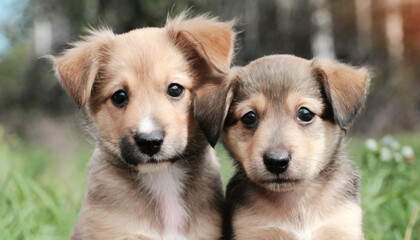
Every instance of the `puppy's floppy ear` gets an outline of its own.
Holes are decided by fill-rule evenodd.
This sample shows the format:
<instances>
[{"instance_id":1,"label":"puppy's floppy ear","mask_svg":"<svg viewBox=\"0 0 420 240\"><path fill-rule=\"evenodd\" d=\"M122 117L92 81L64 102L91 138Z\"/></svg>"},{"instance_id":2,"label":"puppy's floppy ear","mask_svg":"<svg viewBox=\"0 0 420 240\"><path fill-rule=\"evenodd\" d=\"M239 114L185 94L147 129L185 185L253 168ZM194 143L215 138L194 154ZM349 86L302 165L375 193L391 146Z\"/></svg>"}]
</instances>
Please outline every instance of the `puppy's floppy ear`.
<instances>
[{"instance_id":1,"label":"puppy's floppy ear","mask_svg":"<svg viewBox=\"0 0 420 240\"><path fill-rule=\"evenodd\" d=\"M335 120L341 128L346 129L350 127L354 120L364 108L370 84L370 78L368 70L365 68L357 68L330 60L320 59L314 59L312 65L314 73L321 84L325 93L327 100L332 107Z\"/></svg>"},{"instance_id":2,"label":"puppy's floppy ear","mask_svg":"<svg viewBox=\"0 0 420 240\"><path fill-rule=\"evenodd\" d=\"M176 46L186 55L189 61L194 61L200 58L205 61L210 69L223 74L227 74L231 63L233 52L233 45L236 34L233 29L234 21L226 22L221 22L214 18L210 18L205 15L200 16L189 19L186 18L187 13L184 12L177 17L168 21L166 25L170 38L174 41Z\"/></svg>"},{"instance_id":3,"label":"puppy's floppy ear","mask_svg":"<svg viewBox=\"0 0 420 240\"><path fill-rule=\"evenodd\" d=\"M214 147L217 142L227 109L226 101L230 87L228 76L233 53L233 46L236 33L233 31L234 22L221 22L214 18L210 18L207 16L201 16L189 19L186 19L186 12L174 19L168 21L166 27L169 35L176 46L185 56L191 67L191 70L194 77L194 85L193 89L194 95L193 109L195 118L198 122L210 145Z\"/></svg>"},{"instance_id":4,"label":"puppy's floppy ear","mask_svg":"<svg viewBox=\"0 0 420 240\"><path fill-rule=\"evenodd\" d=\"M70 96L79 107L85 106L90 96L93 84L99 70L100 64L104 55L105 47L115 35L109 30L104 28L99 30L91 30L89 36L85 37L80 41L72 44L73 48L69 49L59 56L51 56L50 58L55 66L55 71L57 76Z\"/></svg>"},{"instance_id":5,"label":"puppy's floppy ear","mask_svg":"<svg viewBox=\"0 0 420 240\"><path fill-rule=\"evenodd\" d=\"M227 83L221 83L216 85L212 84L208 84L202 87L196 91L196 96L194 102L194 117L198 122L200 127L203 131L208 141L213 148L215 146L219 137L222 126L226 117L229 105L232 98L231 84Z\"/></svg>"}]
</instances>

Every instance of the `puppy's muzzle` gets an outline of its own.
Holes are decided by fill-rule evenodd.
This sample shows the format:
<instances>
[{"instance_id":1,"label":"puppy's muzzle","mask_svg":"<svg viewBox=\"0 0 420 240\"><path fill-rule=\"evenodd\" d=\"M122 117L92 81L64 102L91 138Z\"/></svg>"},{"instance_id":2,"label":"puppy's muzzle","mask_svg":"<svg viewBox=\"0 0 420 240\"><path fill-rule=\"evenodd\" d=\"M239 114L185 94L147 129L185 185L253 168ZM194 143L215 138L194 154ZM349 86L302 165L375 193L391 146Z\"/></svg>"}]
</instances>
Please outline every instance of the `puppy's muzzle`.
<instances>
[{"instance_id":1,"label":"puppy's muzzle","mask_svg":"<svg viewBox=\"0 0 420 240\"><path fill-rule=\"evenodd\" d=\"M291 159L289 154L286 152L282 153L268 153L264 154L263 159L264 164L267 170L272 173L275 174L280 174L286 171L289 166L289 163Z\"/></svg>"},{"instance_id":2,"label":"puppy's muzzle","mask_svg":"<svg viewBox=\"0 0 420 240\"><path fill-rule=\"evenodd\" d=\"M139 133L134 136L134 139L139 149L142 153L147 155L151 157L160 151L162 144L164 140L164 135L163 131L159 130L157 130L150 133Z\"/></svg>"}]
</instances>

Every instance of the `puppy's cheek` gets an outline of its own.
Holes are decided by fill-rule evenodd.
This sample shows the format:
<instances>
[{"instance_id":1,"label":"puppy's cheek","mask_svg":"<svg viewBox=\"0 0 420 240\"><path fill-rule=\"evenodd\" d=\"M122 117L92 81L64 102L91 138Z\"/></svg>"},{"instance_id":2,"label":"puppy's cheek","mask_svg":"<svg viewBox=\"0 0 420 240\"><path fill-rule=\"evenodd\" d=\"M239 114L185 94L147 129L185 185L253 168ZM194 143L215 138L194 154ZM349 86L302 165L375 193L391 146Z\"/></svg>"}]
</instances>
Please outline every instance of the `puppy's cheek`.
<instances>
[{"instance_id":1,"label":"puppy's cheek","mask_svg":"<svg viewBox=\"0 0 420 240\"><path fill-rule=\"evenodd\" d=\"M165 139L162 150L161 150L164 155L167 155L167 157L173 157L173 155L182 153L187 149L188 141L188 132L187 128L182 125L176 125L178 126L173 126L170 128L166 129Z\"/></svg>"},{"instance_id":2,"label":"puppy's cheek","mask_svg":"<svg viewBox=\"0 0 420 240\"><path fill-rule=\"evenodd\" d=\"M255 180L256 175L255 177L254 175L254 169L252 165L252 160L248 158L243 158L243 163L242 163L244 170L247 175L251 180Z\"/></svg>"},{"instance_id":3,"label":"puppy's cheek","mask_svg":"<svg viewBox=\"0 0 420 240\"><path fill-rule=\"evenodd\" d=\"M180 154L186 150L189 140L189 131L194 131L188 128L192 127L191 126L190 115L188 108L187 100L182 100L176 104L168 103L167 104L167 100L160 102L161 107L155 111L156 117L161 124L165 132L165 139L161 150L162 154L168 157L173 157L174 154ZM188 95L185 92L186 96L187 99Z\"/></svg>"},{"instance_id":4,"label":"puppy's cheek","mask_svg":"<svg viewBox=\"0 0 420 240\"><path fill-rule=\"evenodd\" d=\"M267 179L271 176L268 175L270 175L267 171L263 163L263 162L262 158L258 156L259 157L254 157L250 163L249 170L249 175L252 181L256 182L257 183Z\"/></svg>"},{"instance_id":5,"label":"puppy's cheek","mask_svg":"<svg viewBox=\"0 0 420 240\"><path fill-rule=\"evenodd\" d=\"M242 151L244 153L246 153L242 155L244 169L250 179L255 182L258 182L266 178L266 170L263 161L262 155L259 148L256 149L251 142L247 142L247 143Z\"/></svg>"},{"instance_id":6,"label":"puppy's cheek","mask_svg":"<svg viewBox=\"0 0 420 240\"><path fill-rule=\"evenodd\" d=\"M262 160L260 152L259 144L255 144L255 136L249 134L240 126L234 126L227 129L224 134L225 136L225 142L227 146L233 154L235 159L239 161L248 177L253 181L258 181L261 177L261 166Z\"/></svg>"},{"instance_id":7,"label":"puppy's cheek","mask_svg":"<svg viewBox=\"0 0 420 240\"><path fill-rule=\"evenodd\" d=\"M248 148L251 152L250 153L250 159L252 159L252 166L254 173L255 177L259 179L264 179L268 178L270 174L268 173L266 168L264 164L263 157L264 155L267 151L267 149L270 145L269 138L266 136L269 136L267 132L262 128L260 128L260 131L255 132L249 145Z\"/></svg>"},{"instance_id":8,"label":"puppy's cheek","mask_svg":"<svg viewBox=\"0 0 420 240\"><path fill-rule=\"evenodd\" d=\"M244 156L244 152L242 151L244 143L243 142L239 135L237 130L235 130L235 127L229 127L224 133L225 138L224 139L226 144L228 148L233 154L235 159L243 163Z\"/></svg>"},{"instance_id":9,"label":"puppy's cheek","mask_svg":"<svg viewBox=\"0 0 420 240\"><path fill-rule=\"evenodd\" d=\"M305 148L302 143L300 146L292 148L291 151L292 152L291 159L289 166L286 172L286 173L289 178L298 179L307 179L312 177L311 173L314 165L315 165L313 158L307 156L310 156L308 152L306 152Z\"/></svg>"},{"instance_id":10,"label":"puppy's cheek","mask_svg":"<svg viewBox=\"0 0 420 240\"><path fill-rule=\"evenodd\" d=\"M316 159L320 153L318 143L316 143L320 140L318 133L314 133L312 125L304 127L304 128L292 125L288 129L290 131L284 131L284 139L288 139L287 144L288 150L291 154L291 160L288 168L286 173L289 177L299 179L307 179L312 178L313 173L317 167L318 163L318 159Z\"/></svg>"},{"instance_id":11,"label":"puppy's cheek","mask_svg":"<svg viewBox=\"0 0 420 240\"><path fill-rule=\"evenodd\" d=\"M101 111L100 111L95 115L93 119L97 128L98 134L101 142L103 142L107 143L107 146L113 146L111 147L116 148L119 146L119 142L121 138L121 133L119 128L116 122L112 121L112 119L107 111L103 110Z\"/></svg>"},{"instance_id":12,"label":"puppy's cheek","mask_svg":"<svg viewBox=\"0 0 420 240\"><path fill-rule=\"evenodd\" d=\"M231 127L224 131L224 140L227 147L232 154L234 159L239 162L239 163L242 167L247 175L248 175L249 165L249 156L247 156L247 151L246 144L241 136L241 135L236 127Z\"/></svg>"},{"instance_id":13,"label":"puppy's cheek","mask_svg":"<svg viewBox=\"0 0 420 240\"><path fill-rule=\"evenodd\" d=\"M308 175L315 177L324 167L328 162L329 160L334 147L334 144L330 143L327 144L326 138L326 134L323 131L317 130L318 132L315 142L313 139L308 139L308 146L306 147L307 155L312 156L311 159L311 163L309 166L308 171ZM329 149L326 148L329 146Z\"/></svg>"},{"instance_id":14,"label":"puppy's cheek","mask_svg":"<svg viewBox=\"0 0 420 240\"><path fill-rule=\"evenodd\" d=\"M164 143L162 147L161 152L165 158L171 158L175 156L173 155L178 155L184 152L186 148L187 145L186 136L182 136L181 132L177 137L170 136L166 137Z\"/></svg>"}]
</instances>

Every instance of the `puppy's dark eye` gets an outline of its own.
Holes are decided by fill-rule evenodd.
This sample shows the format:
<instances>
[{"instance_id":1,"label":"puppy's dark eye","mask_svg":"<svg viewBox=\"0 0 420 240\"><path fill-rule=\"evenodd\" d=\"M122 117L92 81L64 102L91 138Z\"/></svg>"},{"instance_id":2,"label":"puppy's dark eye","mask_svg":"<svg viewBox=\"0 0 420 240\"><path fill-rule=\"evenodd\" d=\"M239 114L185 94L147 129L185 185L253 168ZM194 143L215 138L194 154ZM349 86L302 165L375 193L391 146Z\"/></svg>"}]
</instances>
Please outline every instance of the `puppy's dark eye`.
<instances>
[{"instance_id":1,"label":"puppy's dark eye","mask_svg":"<svg viewBox=\"0 0 420 240\"><path fill-rule=\"evenodd\" d=\"M184 87L181 86L181 85L174 83L173 83L168 86L167 93L170 97L175 98L179 98L183 95L184 91Z\"/></svg>"},{"instance_id":2,"label":"puppy's dark eye","mask_svg":"<svg viewBox=\"0 0 420 240\"><path fill-rule=\"evenodd\" d=\"M125 91L121 90L117 90L111 97L111 100L112 102L116 107L121 108L125 107L128 102L128 97Z\"/></svg>"},{"instance_id":3,"label":"puppy's dark eye","mask_svg":"<svg viewBox=\"0 0 420 240\"><path fill-rule=\"evenodd\" d=\"M241 117L241 121L243 124L245 128L251 128L255 127L258 121L258 118L254 111L250 111Z\"/></svg>"},{"instance_id":4,"label":"puppy's dark eye","mask_svg":"<svg viewBox=\"0 0 420 240\"><path fill-rule=\"evenodd\" d=\"M302 107L298 109L297 113L297 117L298 121L302 123L303 124L308 124L312 122L315 116L315 114L306 108L304 107Z\"/></svg>"}]
</instances>

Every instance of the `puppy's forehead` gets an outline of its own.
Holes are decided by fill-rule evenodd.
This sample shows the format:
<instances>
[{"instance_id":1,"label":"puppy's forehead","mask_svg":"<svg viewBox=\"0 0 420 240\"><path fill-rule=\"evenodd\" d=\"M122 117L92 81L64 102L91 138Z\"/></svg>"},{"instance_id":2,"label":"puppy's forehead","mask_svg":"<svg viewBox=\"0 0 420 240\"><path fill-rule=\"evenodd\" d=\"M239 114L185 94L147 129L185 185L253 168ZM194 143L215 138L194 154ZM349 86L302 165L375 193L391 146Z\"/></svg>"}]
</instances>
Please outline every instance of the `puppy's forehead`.
<instances>
[{"instance_id":1,"label":"puppy's forehead","mask_svg":"<svg viewBox=\"0 0 420 240\"><path fill-rule=\"evenodd\" d=\"M240 70L238 74L239 82L239 88L238 95L242 95L241 99L257 93L261 93L268 98L277 100L284 98L289 92L299 92L307 96L316 98L319 97L319 84L315 81L311 66L311 61L293 56L287 55L274 55L272 56L264 57L252 62L248 65Z\"/></svg>"},{"instance_id":2,"label":"puppy's forehead","mask_svg":"<svg viewBox=\"0 0 420 240\"><path fill-rule=\"evenodd\" d=\"M184 57L176 47L169 37L169 36L165 28L143 28L141 29L137 29L123 34L117 35L114 41L110 55L110 65L114 68L126 71L131 74L143 75L139 77L151 77L153 78L170 74L177 71L182 72L188 71L188 65L184 59ZM142 76L145 74L150 76Z\"/></svg>"}]
</instances>

